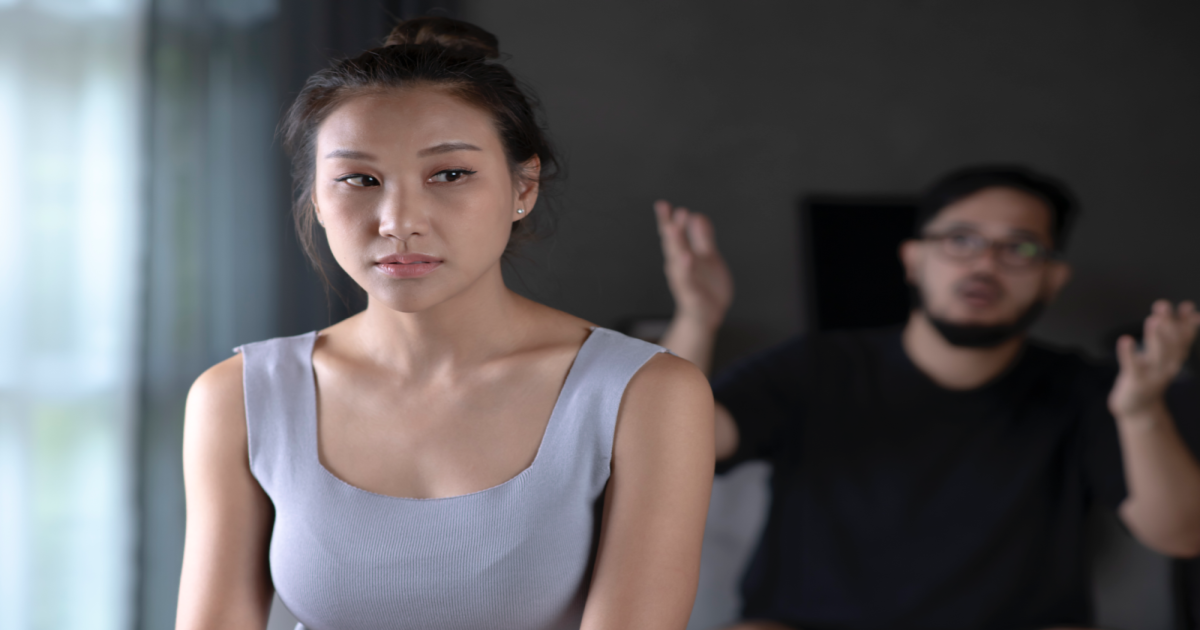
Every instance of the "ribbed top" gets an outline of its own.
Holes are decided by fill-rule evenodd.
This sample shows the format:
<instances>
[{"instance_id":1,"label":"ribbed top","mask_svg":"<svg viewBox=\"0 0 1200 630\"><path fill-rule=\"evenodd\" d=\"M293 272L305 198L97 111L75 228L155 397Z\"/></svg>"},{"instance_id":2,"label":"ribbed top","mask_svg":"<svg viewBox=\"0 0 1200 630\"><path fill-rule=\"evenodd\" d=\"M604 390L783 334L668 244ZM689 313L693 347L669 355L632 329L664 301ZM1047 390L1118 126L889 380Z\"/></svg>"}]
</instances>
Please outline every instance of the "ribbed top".
<instances>
[{"instance_id":1,"label":"ribbed top","mask_svg":"<svg viewBox=\"0 0 1200 630\"><path fill-rule=\"evenodd\" d=\"M308 630L487 629L539 630L578 628L594 557L602 497L608 479L616 418L623 393L634 373L662 348L597 327L580 349L554 407L533 464L510 480L488 489L454 497L427 499L399 498L368 492L338 479L318 459L316 397L312 358L316 332L242 346L251 471L276 507L270 548L271 575L280 598Z\"/></svg>"}]
</instances>

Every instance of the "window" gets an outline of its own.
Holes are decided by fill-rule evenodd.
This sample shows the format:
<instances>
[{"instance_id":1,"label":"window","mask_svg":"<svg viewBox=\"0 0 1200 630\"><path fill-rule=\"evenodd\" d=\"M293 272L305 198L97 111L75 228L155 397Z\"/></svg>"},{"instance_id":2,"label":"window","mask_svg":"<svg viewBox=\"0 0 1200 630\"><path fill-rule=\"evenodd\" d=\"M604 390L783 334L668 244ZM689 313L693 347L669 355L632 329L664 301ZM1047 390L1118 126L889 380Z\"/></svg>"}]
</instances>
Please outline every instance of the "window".
<instances>
[{"instance_id":1,"label":"window","mask_svg":"<svg viewBox=\"0 0 1200 630\"><path fill-rule=\"evenodd\" d=\"M137 395L137 351L142 229L140 165L143 3L138 0L0 0L0 332L0 512L0 627L15 630L38 628L124 628L131 625L134 595L134 435Z\"/></svg>"}]
</instances>

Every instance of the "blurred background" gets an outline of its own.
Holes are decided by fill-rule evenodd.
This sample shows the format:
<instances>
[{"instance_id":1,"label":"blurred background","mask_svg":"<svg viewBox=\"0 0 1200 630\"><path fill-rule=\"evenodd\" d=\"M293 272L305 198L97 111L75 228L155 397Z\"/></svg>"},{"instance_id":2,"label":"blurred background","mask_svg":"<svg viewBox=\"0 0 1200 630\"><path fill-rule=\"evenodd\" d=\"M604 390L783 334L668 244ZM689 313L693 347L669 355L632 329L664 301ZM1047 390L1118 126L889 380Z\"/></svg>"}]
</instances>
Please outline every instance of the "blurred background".
<instances>
[{"instance_id":1,"label":"blurred background","mask_svg":"<svg viewBox=\"0 0 1200 630\"><path fill-rule=\"evenodd\" d=\"M737 282L737 297L720 340L719 365L816 326L810 228L804 199L904 199L948 169L978 161L1020 162L1060 176L1075 188L1084 208L1067 255L1076 277L1034 332L1044 339L1104 356L1109 332L1141 318L1154 298L1200 298L1200 4L1178 0L1012 0L1002 3L908 0L775 1L617 0L601 3L542 0L0 0L0 384L0 629L158 629L173 625L185 520L180 457L183 399L193 378L242 343L321 328L359 307L355 299L330 301L297 246L290 222L291 179L275 133L280 116L307 76L330 60L377 45L398 18L434 13L470 20L498 35L509 66L541 96L552 135L567 157L568 177L551 200L558 230L507 269L512 288L609 328L666 317L672 310L649 204L663 197L710 215ZM1107 627L1168 629L1191 623L1179 586L1186 571L1131 544L1110 520L1097 517L1096 597ZM764 469L750 466L718 482L693 628L713 627L736 614L736 579L765 507ZM843 256L871 263L872 223L844 235Z\"/></svg>"}]
</instances>

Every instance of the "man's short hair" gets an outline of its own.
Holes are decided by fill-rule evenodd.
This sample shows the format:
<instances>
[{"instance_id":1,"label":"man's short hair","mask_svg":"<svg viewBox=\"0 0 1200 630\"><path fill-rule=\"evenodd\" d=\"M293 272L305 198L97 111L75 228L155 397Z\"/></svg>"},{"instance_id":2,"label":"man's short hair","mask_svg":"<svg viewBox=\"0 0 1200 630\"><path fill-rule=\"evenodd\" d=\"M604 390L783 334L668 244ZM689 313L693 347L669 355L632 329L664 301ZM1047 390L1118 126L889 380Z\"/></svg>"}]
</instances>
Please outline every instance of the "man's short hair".
<instances>
[{"instance_id":1,"label":"man's short hair","mask_svg":"<svg viewBox=\"0 0 1200 630\"><path fill-rule=\"evenodd\" d=\"M1051 230L1052 246L1055 251L1064 252L1068 234L1078 212L1078 207L1073 194L1062 181L1020 165L977 165L956 170L944 176L927 189L918 208L915 227L917 235L946 207L983 189L995 187L1007 187L1031 194L1045 202L1052 213Z\"/></svg>"}]
</instances>

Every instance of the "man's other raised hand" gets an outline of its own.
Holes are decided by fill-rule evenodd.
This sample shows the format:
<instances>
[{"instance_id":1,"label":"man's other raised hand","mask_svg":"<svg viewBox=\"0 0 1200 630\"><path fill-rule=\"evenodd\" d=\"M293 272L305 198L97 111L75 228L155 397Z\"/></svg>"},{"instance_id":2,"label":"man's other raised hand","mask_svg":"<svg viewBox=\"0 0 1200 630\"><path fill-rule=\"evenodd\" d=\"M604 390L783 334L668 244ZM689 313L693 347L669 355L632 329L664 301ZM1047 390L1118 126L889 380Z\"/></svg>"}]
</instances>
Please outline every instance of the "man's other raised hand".
<instances>
[{"instance_id":1,"label":"man's other raised hand","mask_svg":"<svg viewBox=\"0 0 1200 630\"><path fill-rule=\"evenodd\" d=\"M1127 334L1118 340L1116 349L1120 365L1120 372L1109 398L1109 410L1120 420L1142 417L1164 405L1163 396L1167 388L1179 373L1190 352L1200 321L1200 315L1191 301L1184 301L1176 309L1168 300L1160 300L1153 303L1151 314L1145 319L1142 347L1138 348L1134 339Z\"/></svg>"}]
</instances>

